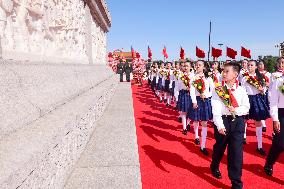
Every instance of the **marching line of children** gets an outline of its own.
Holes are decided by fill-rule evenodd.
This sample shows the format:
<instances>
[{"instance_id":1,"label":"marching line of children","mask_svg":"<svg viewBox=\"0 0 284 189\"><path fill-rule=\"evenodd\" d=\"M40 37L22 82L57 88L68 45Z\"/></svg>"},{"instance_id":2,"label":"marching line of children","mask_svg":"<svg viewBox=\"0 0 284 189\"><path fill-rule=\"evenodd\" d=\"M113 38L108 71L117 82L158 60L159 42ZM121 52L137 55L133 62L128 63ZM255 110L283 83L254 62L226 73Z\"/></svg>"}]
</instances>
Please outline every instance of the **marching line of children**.
<instances>
[{"instance_id":1,"label":"marching line of children","mask_svg":"<svg viewBox=\"0 0 284 189\"><path fill-rule=\"evenodd\" d=\"M204 60L198 60L193 66L191 62L177 62L171 70L171 63L168 62L165 69L163 62L159 68L156 62L152 68L149 77L152 89L161 102L163 101L163 94L167 106L171 106L171 101L180 114L178 119L182 124L182 133L186 136L190 128L190 121L193 122L195 138L195 144L200 145L200 149L203 154L208 156L208 152L206 149L207 125L209 121L213 121L215 129L217 129L212 110L212 104L211 100L212 96L216 95L215 86L218 82L221 86L225 85L225 81L222 81L223 77L223 73L221 73L220 66L217 61L212 63L210 74L208 74L209 66ZM235 72L238 70L237 76L235 79L236 86L232 91L239 87L245 92L248 100L244 106L249 111L245 114L241 113L240 115L244 121L244 130L242 140L242 144L246 144L246 136L247 120L254 120L255 125L257 145L256 150L261 155L265 157L266 153L262 145L262 132L266 132L266 127L265 120L271 116L273 119L274 130L273 139L273 144L269 152L268 158L264 169L267 175L272 175L272 168L279 155L284 149L284 128L283 123L284 101L284 85L283 83L284 57L277 59L277 71L271 74L265 70L263 61L246 60L242 61L242 68L237 69L235 64L227 63L234 68ZM216 174L216 170L211 170L214 177L219 178L221 174ZM199 123L201 123L201 145L199 138ZM283 88L283 93L279 92L279 85ZM241 104L244 102L238 102Z\"/></svg>"}]
</instances>

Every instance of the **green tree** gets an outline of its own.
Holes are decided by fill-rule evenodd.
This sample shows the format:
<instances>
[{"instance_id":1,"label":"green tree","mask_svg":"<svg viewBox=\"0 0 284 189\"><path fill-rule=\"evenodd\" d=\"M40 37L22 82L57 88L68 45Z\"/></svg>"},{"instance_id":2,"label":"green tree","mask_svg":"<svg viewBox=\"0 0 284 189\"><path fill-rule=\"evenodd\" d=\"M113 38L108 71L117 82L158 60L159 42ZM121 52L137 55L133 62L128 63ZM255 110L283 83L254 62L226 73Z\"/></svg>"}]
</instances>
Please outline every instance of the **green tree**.
<instances>
[{"instance_id":1,"label":"green tree","mask_svg":"<svg viewBox=\"0 0 284 189\"><path fill-rule=\"evenodd\" d=\"M275 71L276 66L277 62L277 58L279 58L274 56L268 55L270 56L264 56L263 59L264 60L266 65L265 65L267 69L267 71L271 72L271 73Z\"/></svg>"}]
</instances>

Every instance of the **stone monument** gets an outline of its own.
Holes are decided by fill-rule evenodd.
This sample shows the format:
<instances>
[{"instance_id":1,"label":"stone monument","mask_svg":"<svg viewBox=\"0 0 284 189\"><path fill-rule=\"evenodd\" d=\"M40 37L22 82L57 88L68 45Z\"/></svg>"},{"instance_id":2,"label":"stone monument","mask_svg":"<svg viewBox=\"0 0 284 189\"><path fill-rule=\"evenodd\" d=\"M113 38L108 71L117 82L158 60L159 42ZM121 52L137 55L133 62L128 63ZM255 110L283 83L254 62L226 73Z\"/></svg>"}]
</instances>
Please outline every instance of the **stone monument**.
<instances>
[{"instance_id":1,"label":"stone monument","mask_svg":"<svg viewBox=\"0 0 284 189\"><path fill-rule=\"evenodd\" d=\"M0 0L0 55L3 59L24 60L46 62L74 63L89 64L105 64L107 55L106 50L106 35L111 25L111 17L104 0Z\"/></svg>"}]
</instances>

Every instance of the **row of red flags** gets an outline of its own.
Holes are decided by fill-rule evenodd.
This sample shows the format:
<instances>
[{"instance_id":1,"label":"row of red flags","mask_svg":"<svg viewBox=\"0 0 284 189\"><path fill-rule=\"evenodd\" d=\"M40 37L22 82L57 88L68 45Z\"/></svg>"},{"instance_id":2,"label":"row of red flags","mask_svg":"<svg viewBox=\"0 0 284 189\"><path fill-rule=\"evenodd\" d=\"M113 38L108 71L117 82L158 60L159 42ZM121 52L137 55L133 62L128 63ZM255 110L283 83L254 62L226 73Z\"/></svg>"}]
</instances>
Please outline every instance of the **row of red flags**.
<instances>
[{"instance_id":1,"label":"row of red flags","mask_svg":"<svg viewBox=\"0 0 284 189\"><path fill-rule=\"evenodd\" d=\"M237 51L231 48L227 47L226 52L226 56L232 59L235 59L237 54ZM211 54L211 56L215 58L220 58L218 57L222 56L222 49L220 49L212 47ZM251 58L251 52L250 50L243 47L241 47L241 56L248 58ZM205 51L201 49L196 46L196 56L199 58L205 58ZM139 53L134 51L133 47L131 47L132 58L136 58L138 59L141 57ZM180 51L180 57L181 59L185 59L185 52L183 48L181 46ZM168 54L165 45L162 51L163 56L167 59L168 58ZM151 59L152 59L152 51L148 45L148 58Z\"/></svg>"}]
</instances>

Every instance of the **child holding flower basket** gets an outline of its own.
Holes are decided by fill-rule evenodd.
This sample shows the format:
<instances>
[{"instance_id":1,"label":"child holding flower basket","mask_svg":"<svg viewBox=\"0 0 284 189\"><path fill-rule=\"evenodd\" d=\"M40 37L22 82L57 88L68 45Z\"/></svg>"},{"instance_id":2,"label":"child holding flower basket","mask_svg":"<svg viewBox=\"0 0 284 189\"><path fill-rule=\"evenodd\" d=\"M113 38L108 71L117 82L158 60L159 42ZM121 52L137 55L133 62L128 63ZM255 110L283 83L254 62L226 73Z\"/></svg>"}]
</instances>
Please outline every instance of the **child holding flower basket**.
<instances>
[{"instance_id":1,"label":"child holding flower basket","mask_svg":"<svg viewBox=\"0 0 284 189\"><path fill-rule=\"evenodd\" d=\"M173 78L173 72L171 68L171 62L167 62L164 76L165 83L164 92L164 96L166 100L166 106L170 106L171 102L171 94Z\"/></svg>"},{"instance_id":2,"label":"child holding flower basket","mask_svg":"<svg viewBox=\"0 0 284 189\"><path fill-rule=\"evenodd\" d=\"M248 62L248 71L244 76L242 80L242 85L246 90L249 96L250 108L248 118L254 120L256 128L256 133L257 141L258 145L256 150L260 155L265 156L265 152L262 146L262 127L261 120L265 120L270 117L269 108L269 104L264 100L264 96L266 92L267 88L263 79L263 77L259 72L257 68L256 61L252 60Z\"/></svg>"},{"instance_id":3,"label":"child holding flower basket","mask_svg":"<svg viewBox=\"0 0 284 189\"><path fill-rule=\"evenodd\" d=\"M273 172L273 166L277 160L284 149L284 74L282 74L282 76L275 80L272 85L270 91L270 112L273 122L274 135L273 138L272 145L269 151L264 168L265 173L270 176L272 176ZM284 67L284 63L283 61L283 65Z\"/></svg>"},{"instance_id":4,"label":"child holding flower basket","mask_svg":"<svg viewBox=\"0 0 284 189\"><path fill-rule=\"evenodd\" d=\"M225 151L228 146L227 154L228 158L227 164L228 170L228 174L232 184L232 188L242 188L243 184L241 178L242 174L243 156L243 143L244 133L245 127L244 116L248 114L249 110L249 99L246 91L241 85L240 87L237 80L240 69L240 65L235 62L231 62L224 65L223 80L222 84L217 84L212 96L212 105L214 128L214 135L216 142L213 147L212 161L210 167L212 175L220 180L222 177L219 167L221 161Z\"/></svg>"},{"instance_id":5,"label":"child holding flower basket","mask_svg":"<svg viewBox=\"0 0 284 189\"><path fill-rule=\"evenodd\" d=\"M211 120L212 120L212 111L211 102L212 90L214 90L214 84L212 78L208 76L207 68L205 66L205 62L201 60L200 60L196 62L196 74L192 82L190 92L191 97L193 105L193 108L190 113L189 118L194 121L195 143L195 144L199 145L200 143L198 132L199 122L200 120L202 125L201 138L201 146L200 150L204 155L208 156L209 154L206 148L207 126L207 122Z\"/></svg>"},{"instance_id":6,"label":"child holding flower basket","mask_svg":"<svg viewBox=\"0 0 284 189\"><path fill-rule=\"evenodd\" d=\"M179 78L177 84L177 88L179 91L177 107L178 111L179 111L182 122L183 128L183 134L186 135L189 130L189 126L187 123L187 116L190 111L191 111L192 107L192 102L190 94L191 83L192 77L193 79L193 74L190 73L190 69L191 67L190 62L185 62L184 65L183 70L184 68L184 72L180 73Z\"/></svg>"},{"instance_id":7,"label":"child holding flower basket","mask_svg":"<svg viewBox=\"0 0 284 189\"><path fill-rule=\"evenodd\" d=\"M267 88L269 88L270 84L271 73L267 71L266 71L265 67L265 63L264 60L260 60L257 65L258 69L260 73L263 77L263 81L264 81ZM267 104L269 104L268 94L268 90L267 89L265 95L263 95L263 97ZM262 126L262 131L265 132L266 132L266 125L265 120L261 120Z\"/></svg>"},{"instance_id":8,"label":"child holding flower basket","mask_svg":"<svg viewBox=\"0 0 284 189\"><path fill-rule=\"evenodd\" d=\"M162 62L160 66L160 69L158 71L156 80L157 82L157 94L160 99L160 102L164 101L163 100L163 92L165 84L164 76L166 72L165 68L164 67L164 63Z\"/></svg>"}]
</instances>

